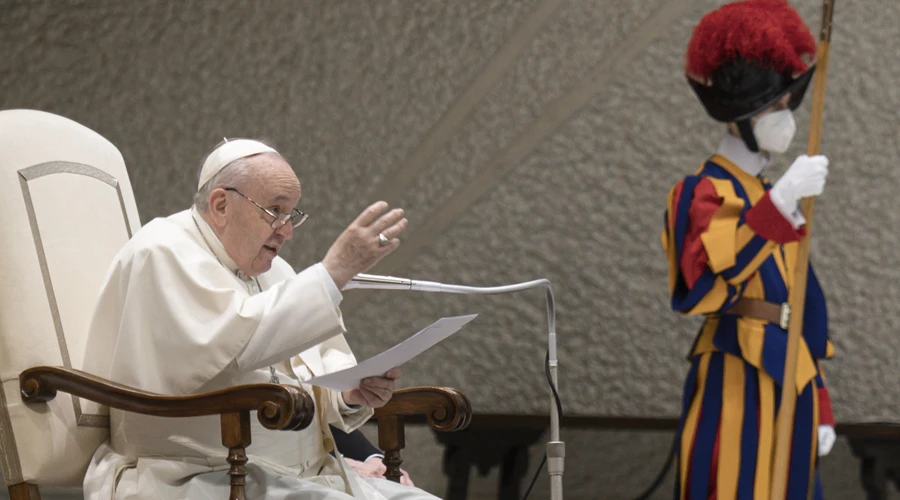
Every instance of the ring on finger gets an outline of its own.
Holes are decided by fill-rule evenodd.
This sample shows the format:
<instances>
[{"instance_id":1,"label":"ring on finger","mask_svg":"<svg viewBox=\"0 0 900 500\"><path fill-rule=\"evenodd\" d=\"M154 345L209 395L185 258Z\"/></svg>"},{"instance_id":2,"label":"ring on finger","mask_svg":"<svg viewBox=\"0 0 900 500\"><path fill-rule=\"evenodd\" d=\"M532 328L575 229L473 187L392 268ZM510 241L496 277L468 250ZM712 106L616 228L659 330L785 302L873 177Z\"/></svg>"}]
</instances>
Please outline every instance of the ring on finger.
<instances>
[{"instance_id":1,"label":"ring on finger","mask_svg":"<svg viewBox=\"0 0 900 500\"><path fill-rule=\"evenodd\" d=\"M388 245L390 243L390 239L387 238L383 233L379 233L378 236L379 241L379 245L383 247L384 246Z\"/></svg>"}]
</instances>

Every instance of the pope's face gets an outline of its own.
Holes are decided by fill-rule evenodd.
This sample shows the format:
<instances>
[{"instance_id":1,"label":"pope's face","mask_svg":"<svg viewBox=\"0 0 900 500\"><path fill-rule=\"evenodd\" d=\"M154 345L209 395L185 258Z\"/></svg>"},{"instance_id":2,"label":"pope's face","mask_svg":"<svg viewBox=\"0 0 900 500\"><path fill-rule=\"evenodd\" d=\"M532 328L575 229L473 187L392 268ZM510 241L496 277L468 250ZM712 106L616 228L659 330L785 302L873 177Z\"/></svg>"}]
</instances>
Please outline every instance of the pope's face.
<instances>
[{"instance_id":1,"label":"pope's face","mask_svg":"<svg viewBox=\"0 0 900 500\"><path fill-rule=\"evenodd\" d=\"M276 229L272 228L273 218L253 203L236 192L228 192L225 226L221 228L220 239L229 255L247 276L257 276L269 270L273 261L286 241L292 239L293 229L291 221ZM236 188L249 199L275 214L285 214L294 209L301 197L301 184L289 164L279 157L270 155L257 155L248 159L247 178Z\"/></svg>"}]
</instances>

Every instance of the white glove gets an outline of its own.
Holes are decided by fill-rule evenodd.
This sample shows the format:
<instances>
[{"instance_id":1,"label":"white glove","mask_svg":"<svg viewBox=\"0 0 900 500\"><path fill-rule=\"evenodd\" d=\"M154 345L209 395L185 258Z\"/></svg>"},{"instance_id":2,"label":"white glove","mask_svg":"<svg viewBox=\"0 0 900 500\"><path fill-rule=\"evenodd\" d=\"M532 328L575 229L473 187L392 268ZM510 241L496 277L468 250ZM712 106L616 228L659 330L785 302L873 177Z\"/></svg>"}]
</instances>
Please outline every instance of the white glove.
<instances>
[{"instance_id":1,"label":"white glove","mask_svg":"<svg viewBox=\"0 0 900 500\"><path fill-rule=\"evenodd\" d=\"M834 427L827 425L818 425L818 456L824 456L830 453L836 440L836 433Z\"/></svg>"},{"instance_id":2,"label":"white glove","mask_svg":"<svg viewBox=\"0 0 900 500\"><path fill-rule=\"evenodd\" d=\"M779 211L796 229L806 222L797 207L798 202L804 197L817 196L823 192L828 172L829 159L823 155L812 156L802 155L797 158L779 180L774 184L769 193L772 202Z\"/></svg>"}]
</instances>

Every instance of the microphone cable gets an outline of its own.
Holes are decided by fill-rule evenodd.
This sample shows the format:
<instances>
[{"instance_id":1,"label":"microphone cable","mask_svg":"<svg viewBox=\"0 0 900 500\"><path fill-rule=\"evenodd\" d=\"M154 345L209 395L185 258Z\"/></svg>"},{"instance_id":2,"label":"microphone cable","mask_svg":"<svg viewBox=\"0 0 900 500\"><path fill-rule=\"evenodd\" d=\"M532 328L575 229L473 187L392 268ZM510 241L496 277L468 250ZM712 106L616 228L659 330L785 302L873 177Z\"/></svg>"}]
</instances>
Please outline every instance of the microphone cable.
<instances>
[{"instance_id":1,"label":"microphone cable","mask_svg":"<svg viewBox=\"0 0 900 500\"><path fill-rule=\"evenodd\" d=\"M547 351L545 358L545 375L555 401L560 423L562 422L563 414L561 401L556 388L551 377L549 361L549 351ZM527 500L528 497L539 476L542 471L547 459L546 450L543 457L534 474L530 484L523 497L523 500Z\"/></svg>"},{"instance_id":2,"label":"microphone cable","mask_svg":"<svg viewBox=\"0 0 900 500\"><path fill-rule=\"evenodd\" d=\"M672 466L676 454L680 436L676 433L665 462L660 471L658 472L650 486L637 496L634 500L648 500L653 493L658 489L663 482ZM562 422L563 414L561 401L556 388L553 384L549 368L549 350L545 358L545 375L556 404L560 422ZM527 500L543 468L546 463L547 457L545 452L541 460L523 497L523 500Z\"/></svg>"}]
</instances>

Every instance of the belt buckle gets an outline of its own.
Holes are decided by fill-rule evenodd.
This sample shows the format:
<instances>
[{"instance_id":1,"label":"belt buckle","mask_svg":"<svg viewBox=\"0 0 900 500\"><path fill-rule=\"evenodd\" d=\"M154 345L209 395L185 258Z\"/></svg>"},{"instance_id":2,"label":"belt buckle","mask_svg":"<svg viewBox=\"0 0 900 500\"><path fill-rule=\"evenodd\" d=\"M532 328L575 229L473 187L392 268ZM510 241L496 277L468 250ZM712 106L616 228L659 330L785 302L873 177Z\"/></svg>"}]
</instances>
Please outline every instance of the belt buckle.
<instances>
[{"instance_id":1,"label":"belt buckle","mask_svg":"<svg viewBox=\"0 0 900 500\"><path fill-rule=\"evenodd\" d=\"M792 309L789 303L785 302L781 306L779 325L782 328L786 330L789 328L791 316Z\"/></svg>"}]
</instances>

